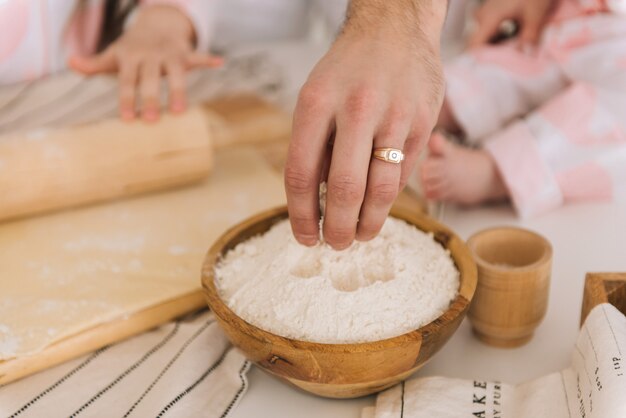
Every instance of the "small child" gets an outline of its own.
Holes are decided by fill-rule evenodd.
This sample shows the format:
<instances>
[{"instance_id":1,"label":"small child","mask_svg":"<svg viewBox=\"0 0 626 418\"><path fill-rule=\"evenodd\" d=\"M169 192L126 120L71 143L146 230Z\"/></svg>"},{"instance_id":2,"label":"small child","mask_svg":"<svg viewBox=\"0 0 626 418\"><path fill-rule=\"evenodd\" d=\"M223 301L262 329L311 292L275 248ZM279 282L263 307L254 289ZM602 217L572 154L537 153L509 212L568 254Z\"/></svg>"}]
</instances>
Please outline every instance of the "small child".
<instances>
[{"instance_id":1,"label":"small child","mask_svg":"<svg viewBox=\"0 0 626 418\"><path fill-rule=\"evenodd\" d=\"M185 109L185 72L191 68L218 66L221 60L201 51L208 51L213 0L90 0L56 1L0 0L0 86L39 78L69 67L86 75L101 73L118 73L120 114L125 119L135 118L136 104L140 104L142 116L147 120L157 120L160 108L160 80L163 75L168 81L170 111L179 112Z\"/></svg>"},{"instance_id":2,"label":"small child","mask_svg":"<svg viewBox=\"0 0 626 418\"><path fill-rule=\"evenodd\" d=\"M526 217L555 208L566 202L589 200L626 200L626 16L615 12L624 10L622 2L615 0L563 0L558 3L541 36L535 51L529 52L514 40L497 45L489 45L469 50L446 67L447 92L438 127L449 132L461 134L472 148L456 145L437 132L432 135L429 144L429 155L422 165L420 175L425 194L430 199L469 205L509 198L521 216ZM489 13L488 1L479 13Z\"/></svg>"}]
</instances>

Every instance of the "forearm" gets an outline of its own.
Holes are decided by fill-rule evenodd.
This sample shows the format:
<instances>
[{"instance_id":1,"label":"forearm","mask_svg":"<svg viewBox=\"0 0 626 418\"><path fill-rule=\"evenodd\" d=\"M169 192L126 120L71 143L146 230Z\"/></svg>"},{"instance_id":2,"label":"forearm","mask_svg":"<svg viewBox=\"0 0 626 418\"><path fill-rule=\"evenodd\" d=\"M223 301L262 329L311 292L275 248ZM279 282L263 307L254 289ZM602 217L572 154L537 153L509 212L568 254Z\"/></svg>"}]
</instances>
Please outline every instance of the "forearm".
<instances>
[{"instance_id":1,"label":"forearm","mask_svg":"<svg viewBox=\"0 0 626 418\"><path fill-rule=\"evenodd\" d=\"M346 35L353 34L374 33L382 35L389 35L401 41L426 40L432 45L438 45L447 9L448 0L351 0L348 7L346 21L343 31Z\"/></svg>"}]
</instances>

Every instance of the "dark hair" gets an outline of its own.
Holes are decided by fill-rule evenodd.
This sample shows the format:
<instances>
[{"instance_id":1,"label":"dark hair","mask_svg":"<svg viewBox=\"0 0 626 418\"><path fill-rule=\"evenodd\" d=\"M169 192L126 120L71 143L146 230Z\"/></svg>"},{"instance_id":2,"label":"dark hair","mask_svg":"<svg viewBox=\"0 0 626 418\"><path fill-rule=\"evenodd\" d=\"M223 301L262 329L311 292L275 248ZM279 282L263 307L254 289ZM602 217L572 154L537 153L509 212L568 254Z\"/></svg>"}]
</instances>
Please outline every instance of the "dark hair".
<instances>
[{"instance_id":1,"label":"dark hair","mask_svg":"<svg viewBox=\"0 0 626 418\"><path fill-rule=\"evenodd\" d=\"M100 52L107 48L112 43L122 34L126 19L130 13L138 4L138 0L106 0L104 7L103 19L100 36L97 47L97 51Z\"/></svg>"}]
</instances>

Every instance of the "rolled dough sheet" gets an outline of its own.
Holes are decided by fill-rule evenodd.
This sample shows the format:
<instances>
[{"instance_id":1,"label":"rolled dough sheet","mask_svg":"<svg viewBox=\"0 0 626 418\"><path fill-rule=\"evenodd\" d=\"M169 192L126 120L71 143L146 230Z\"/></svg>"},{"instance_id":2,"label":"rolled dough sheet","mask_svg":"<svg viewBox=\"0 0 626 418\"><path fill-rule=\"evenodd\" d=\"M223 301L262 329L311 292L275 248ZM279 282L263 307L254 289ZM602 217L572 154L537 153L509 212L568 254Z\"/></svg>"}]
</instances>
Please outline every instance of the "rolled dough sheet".
<instances>
[{"instance_id":1,"label":"rolled dough sheet","mask_svg":"<svg viewBox=\"0 0 626 418\"><path fill-rule=\"evenodd\" d=\"M281 179L252 148L222 150L216 157L216 167L210 178L201 184L183 189L10 223L0 224L0 360L37 353L55 341L102 323L199 289L201 263L206 252L214 240L231 225L259 211L284 203L284 194Z\"/></svg>"}]
</instances>

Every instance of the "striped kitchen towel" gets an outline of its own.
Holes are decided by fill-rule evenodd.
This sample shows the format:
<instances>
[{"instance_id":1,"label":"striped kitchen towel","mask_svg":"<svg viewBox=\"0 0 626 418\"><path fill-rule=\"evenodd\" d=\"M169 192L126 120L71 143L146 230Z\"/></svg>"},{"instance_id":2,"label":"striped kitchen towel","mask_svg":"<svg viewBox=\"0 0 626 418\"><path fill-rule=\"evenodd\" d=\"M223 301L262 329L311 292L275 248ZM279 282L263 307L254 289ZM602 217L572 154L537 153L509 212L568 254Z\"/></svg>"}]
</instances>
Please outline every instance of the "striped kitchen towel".
<instances>
[{"instance_id":1,"label":"striped kitchen towel","mask_svg":"<svg viewBox=\"0 0 626 418\"><path fill-rule=\"evenodd\" d=\"M247 390L246 374L251 364L244 356L230 345L224 333L220 330L213 314L204 311L168 324L117 344L108 346L83 357L13 383L0 387L0 417L147 417L228 417Z\"/></svg>"}]
</instances>

